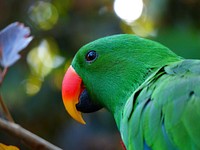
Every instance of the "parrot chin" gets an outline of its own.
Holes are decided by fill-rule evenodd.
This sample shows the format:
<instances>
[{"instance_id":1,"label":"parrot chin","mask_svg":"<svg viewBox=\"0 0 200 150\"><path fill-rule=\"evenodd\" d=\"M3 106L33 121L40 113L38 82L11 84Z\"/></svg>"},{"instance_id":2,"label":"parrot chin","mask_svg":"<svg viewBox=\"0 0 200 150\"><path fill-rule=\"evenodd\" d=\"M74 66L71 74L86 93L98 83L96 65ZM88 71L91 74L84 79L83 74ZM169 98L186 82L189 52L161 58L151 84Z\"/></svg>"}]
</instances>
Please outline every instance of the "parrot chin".
<instances>
[{"instance_id":1,"label":"parrot chin","mask_svg":"<svg viewBox=\"0 0 200 150\"><path fill-rule=\"evenodd\" d=\"M84 89L81 93L79 97L79 100L77 104L76 105L76 109L81 112L84 113L91 113L99 110L103 107L101 106L100 105L93 102L92 102L86 89Z\"/></svg>"}]
</instances>

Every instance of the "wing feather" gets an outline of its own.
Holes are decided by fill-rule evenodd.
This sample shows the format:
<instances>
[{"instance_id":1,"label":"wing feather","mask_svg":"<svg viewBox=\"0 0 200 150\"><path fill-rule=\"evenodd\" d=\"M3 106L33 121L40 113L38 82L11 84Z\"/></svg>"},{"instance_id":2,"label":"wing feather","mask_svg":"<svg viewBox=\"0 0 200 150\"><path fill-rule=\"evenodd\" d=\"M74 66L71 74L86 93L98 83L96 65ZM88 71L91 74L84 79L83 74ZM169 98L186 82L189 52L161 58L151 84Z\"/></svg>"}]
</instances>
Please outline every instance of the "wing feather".
<instances>
[{"instance_id":1,"label":"wing feather","mask_svg":"<svg viewBox=\"0 0 200 150\"><path fill-rule=\"evenodd\" d=\"M145 149L160 150L196 150L200 149L200 60L184 60L184 61L169 65L162 68L158 70L156 74L145 81L133 94L129 99L125 106L125 110L129 110L129 114L123 116L121 125L120 125L122 137L126 137L124 142L128 150L141 150Z\"/></svg>"}]
</instances>

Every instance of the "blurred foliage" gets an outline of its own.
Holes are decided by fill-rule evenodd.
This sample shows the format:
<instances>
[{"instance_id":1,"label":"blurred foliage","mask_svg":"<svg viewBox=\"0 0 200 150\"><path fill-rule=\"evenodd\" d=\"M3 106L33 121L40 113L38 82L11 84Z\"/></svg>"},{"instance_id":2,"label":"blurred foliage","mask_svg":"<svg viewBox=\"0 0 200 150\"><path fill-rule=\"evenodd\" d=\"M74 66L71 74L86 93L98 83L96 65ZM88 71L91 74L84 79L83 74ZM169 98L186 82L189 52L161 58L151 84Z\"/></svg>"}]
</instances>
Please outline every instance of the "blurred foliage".
<instances>
[{"instance_id":1,"label":"blurred foliage","mask_svg":"<svg viewBox=\"0 0 200 150\"><path fill-rule=\"evenodd\" d=\"M1 89L2 94L12 113L16 122L24 127L64 149L86 150L91 149L121 149L120 142L120 137L111 114L104 110L93 114L83 116L88 124L86 126L80 125L71 119L67 114L62 103L61 94L60 90L61 86L62 78L74 55L79 48L88 42L104 36L121 33L126 33L135 34L158 41L165 45L181 56L187 58L200 58L200 0L142 0L142 12L138 12L139 18L127 21L126 18L120 18L113 6L117 0L45 0L23 0L19 1L15 0L0 0L0 28L3 28L12 22L18 21L23 22L31 28L34 39L28 47L21 54L23 58L10 68ZM10 145L16 145L22 149L26 149L21 142L0 131L0 142ZM123 3L129 2L131 0L127 0Z\"/></svg>"}]
</instances>

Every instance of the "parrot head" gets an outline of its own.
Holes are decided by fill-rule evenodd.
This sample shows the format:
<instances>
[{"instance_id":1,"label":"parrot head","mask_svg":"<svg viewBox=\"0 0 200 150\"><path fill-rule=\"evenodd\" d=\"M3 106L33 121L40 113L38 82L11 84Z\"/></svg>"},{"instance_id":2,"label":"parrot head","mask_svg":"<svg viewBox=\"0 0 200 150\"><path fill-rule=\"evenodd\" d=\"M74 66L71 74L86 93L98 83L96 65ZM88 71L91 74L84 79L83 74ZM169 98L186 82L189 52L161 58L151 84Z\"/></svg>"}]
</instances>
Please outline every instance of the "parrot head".
<instances>
[{"instance_id":1,"label":"parrot head","mask_svg":"<svg viewBox=\"0 0 200 150\"><path fill-rule=\"evenodd\" d=\"M78 51L73 60L64 77L62 85L62 96L65 107L69 114L76 120L81 123L85 124L80 112L87 113L96 111L104 107L114 114L121 110L129 97L140 84L156 69L171 62L179 60L180 58L166 47L158 43L132 35L126 34L119 34L99 39L84 46Z\"/></svg>"}]
</instances>

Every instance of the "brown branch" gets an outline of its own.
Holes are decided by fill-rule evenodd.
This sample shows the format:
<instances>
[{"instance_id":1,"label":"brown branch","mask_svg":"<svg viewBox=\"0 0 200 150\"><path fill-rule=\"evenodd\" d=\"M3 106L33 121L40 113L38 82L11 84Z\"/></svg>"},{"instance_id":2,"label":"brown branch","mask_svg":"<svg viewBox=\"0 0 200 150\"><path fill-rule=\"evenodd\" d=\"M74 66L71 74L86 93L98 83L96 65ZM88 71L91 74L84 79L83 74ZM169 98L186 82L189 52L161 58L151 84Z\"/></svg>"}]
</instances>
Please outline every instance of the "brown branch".
<instances>
[{"instance_id":1,"label":"brown branch","mask_svg":"<svg viewBox=\"0 0 200 150\"><path fill-rule=\"evenodd\" d=\"M15 122L14 121L8 108L6 104L3 100L1 93L0 94L0 106L2 107L3 113L4 113L6 118L11 122ZM8 67L6 67L2 70L4 71L0 71L0 86L1 86L6 75L8 70Z\"/></svg>"},{"instance_id":2,"label":"brown branch","mask_svg":"<svg viewBox=\"0 0 200 150\"><path fill-rule=\"evenodd\" d=\"M7 121L14 122L13 118L12 117L8 108L7 107L7 106L3 100L1 93L0 94L0 104L4 113L6 118L9 120Z\"/></svg>"},{"instance_id":3,"label":"brown branch","mask_svg":"<svg viewBox=\"0 0 200 150\"><path fill-rule=\"evenodd\" d=\"M37 150L60 150L62 149L52 144L38 136L23 128L17 124L12 122L7 121L1 118L0 119L0 129L13 136L20 139L21 140L28 146L32 149Z\"/></svg>"},{"instance_id":4,"label":"brown branch","mask_svg":"<svg viewBox=\"0 0 200 150\"><path fill-rule=\"evenodd\" d=\"M3 81L8 70L8 67L6 67L3 69L4 70L0 72L0 76L1 74L0 79L0 87L2 85Z\"/></svg>"}]
</instances>

